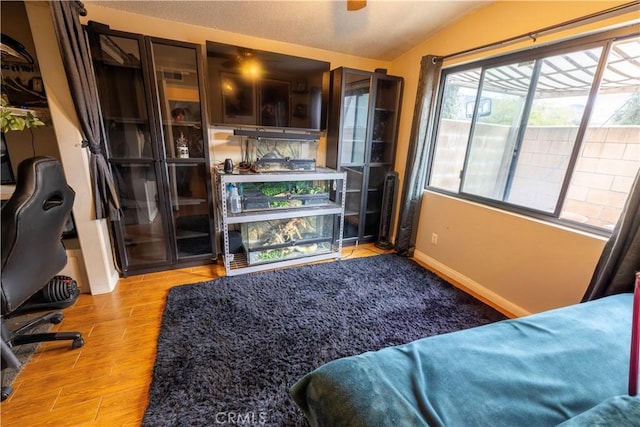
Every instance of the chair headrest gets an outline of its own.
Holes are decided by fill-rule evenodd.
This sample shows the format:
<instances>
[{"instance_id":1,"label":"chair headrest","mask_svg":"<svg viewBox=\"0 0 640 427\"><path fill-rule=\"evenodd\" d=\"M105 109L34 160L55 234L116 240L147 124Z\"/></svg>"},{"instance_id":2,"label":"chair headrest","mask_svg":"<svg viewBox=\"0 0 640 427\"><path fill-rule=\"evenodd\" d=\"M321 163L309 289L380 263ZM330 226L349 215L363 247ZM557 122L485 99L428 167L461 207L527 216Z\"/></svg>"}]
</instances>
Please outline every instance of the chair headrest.
<instances>
[{"instance_id":1,"label":"chair headrest","mask_svg":"<svg viewBox=\"0 0 640 427\"><path fill-rule=\"evenodd\" d=\"M19 221L23 224L32 224L37 221L41 227L52 226L59 227L59 219L51 223L46 223L46 215L42 215L43 211L53 214L52 207L60 208L60 214L64 216L61 227L63 227L71 210L75 196L73 189L67 184L61 164L56 158L45 156L39 156L26 159L18 165L16 184L15 192L2 208L1 214L2 232L2 267L4 268L8 252L13 246L19 227Z\"/></svg>"}]
</instances>

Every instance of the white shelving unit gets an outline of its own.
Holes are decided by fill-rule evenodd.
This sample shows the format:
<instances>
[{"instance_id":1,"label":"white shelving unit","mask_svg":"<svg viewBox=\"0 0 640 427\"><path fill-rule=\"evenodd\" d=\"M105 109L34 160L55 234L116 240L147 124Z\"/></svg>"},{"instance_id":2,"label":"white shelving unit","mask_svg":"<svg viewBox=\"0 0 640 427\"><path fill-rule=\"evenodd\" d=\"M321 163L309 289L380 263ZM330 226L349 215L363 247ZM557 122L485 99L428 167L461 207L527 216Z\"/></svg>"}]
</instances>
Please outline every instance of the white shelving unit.
<instances>
[{"instance_id":1,"label":"white shelving unit","mask_svg":"<svg viewBox=\"0 0 640 427\"><path fill-rule=\"evenodd\" d=\"M346 173L324 168L318 168L311 172L280 172L258 173L248 171L226 174L220 170L215 169L216 191L218 196L217 211L218 230L221 235L222 254L226 272L229 276L290 266L297 264L341 258L344 211L345 206L343 194L346 190ZM327 251L308 254L297 252L294 257L256 263L249 259L249 248L244 247L244 253L230 253L229 228L239 225L249 226L253 223L268 221L282 221L298 219L310 219L315 217L332 215L331 248ZM231 213L228 208L229 185L241 186L248 183L285 183L307 181L324 181L330 183L328 200L318 205L303 205L294 207L254 209L237 213ZM304 239L297 240L293 239L277 246L291 248L307 244ZM270 247L265 245L264 250L269 251ZM247 236L243 236L243 241L247 241Z\"/></svg>"}]
</instances>

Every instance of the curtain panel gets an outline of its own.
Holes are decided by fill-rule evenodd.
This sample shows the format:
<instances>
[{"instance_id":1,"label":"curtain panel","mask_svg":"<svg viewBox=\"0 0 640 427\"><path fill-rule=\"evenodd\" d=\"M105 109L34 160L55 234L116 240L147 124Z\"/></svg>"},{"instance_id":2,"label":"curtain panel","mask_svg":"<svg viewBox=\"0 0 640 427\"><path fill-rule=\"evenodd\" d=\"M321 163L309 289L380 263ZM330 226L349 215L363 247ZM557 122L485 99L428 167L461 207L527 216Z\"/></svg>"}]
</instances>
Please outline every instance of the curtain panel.
<instances>
[{"instance_id":1,"label":"curtain panel","mask_svg":"<svg viewBox=\"0 0 640 427\"><path fill-rule=\"evenodd\" d=\"M404 256L413 256L417 235L417 227L427 171L430 148L430 143L434 126L433 122L442 65L441 59L430 54L422 58L409 147L404 179L400 216L399 217L395 244L397 254Z\"/></svg>"},{"instance_id":2,"label":"curtain panel","mask_svg":"<svg viewBox=\"0 0 640 427\"><path fill-rule=\"evenodd\" d=\"M49 1L52 12L57 39L75 107L81 126L84 138L82 145L90 150L90 167L96 220L106 218L112 221L121 220L121 206L115 187L112 175L102 151L101 143L102 137L101 120L97 92L97 88L86 38L79 17L87 14L83 4L77 1Z\"/></svg>"},{"instance_id":3,"label":"curtain panel","mask_svg":"<svg viewBox=\"0 0 640 427\"><path fill-rule=\"evenodd\" d=\"M640 171L639 169L631 189L624 208L610 238L604 248L596 267L589 285L583 297L583 302L600 298L606 296L626 292L633 292L636 272L640 271Z\"/></svg>"}]
</instances>

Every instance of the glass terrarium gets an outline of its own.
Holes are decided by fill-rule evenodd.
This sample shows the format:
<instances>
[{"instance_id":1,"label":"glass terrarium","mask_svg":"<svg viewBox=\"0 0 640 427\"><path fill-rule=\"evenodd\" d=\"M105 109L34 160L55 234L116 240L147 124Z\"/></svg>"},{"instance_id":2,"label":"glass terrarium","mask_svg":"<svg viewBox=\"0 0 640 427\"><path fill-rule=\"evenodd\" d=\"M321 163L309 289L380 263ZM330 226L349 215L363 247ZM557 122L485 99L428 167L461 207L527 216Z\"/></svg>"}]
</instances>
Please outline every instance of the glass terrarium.
<instances>
[{"instance_id":1,"label":"glass terrarium","mask_svg":"<svg viewBox=\"0 0 640 427\"><path fill-rule=\"evenodd\" d=\"M274 138L248 138L248 153L251 159L257 159L253 165L253 169L258 172L297 171L316 171L317 140L278 139Z\"/></svg>"},{"instance_id":2,"label":"glass terrarium","mask_svg":"<svg viewBox=\"0 0 640 427\"><path fill-rule=\"evenodd\" d=\"M241 224L241 231L243 244L247 257L248 264L252 265L269 262L280 261L331 252L334 229L333 215L319 215L314 216L262 221Z\"/></svg>"},{"instance_id":3,"label":"glass terrarium","mask_svg":"<svg viewBox=\"0 0 640 427\"><path fill-rule=\"evenodd\" d=\"M275 209L292 208L308 206L317 206L326 205L330 203L329 197L330 181L324 180L317 180L313 181L289 181L267 182L252 182L240 184L240 194L242 198L242 205L243 211L252 211L268 209Z\"/></svg>"}]
</instances>

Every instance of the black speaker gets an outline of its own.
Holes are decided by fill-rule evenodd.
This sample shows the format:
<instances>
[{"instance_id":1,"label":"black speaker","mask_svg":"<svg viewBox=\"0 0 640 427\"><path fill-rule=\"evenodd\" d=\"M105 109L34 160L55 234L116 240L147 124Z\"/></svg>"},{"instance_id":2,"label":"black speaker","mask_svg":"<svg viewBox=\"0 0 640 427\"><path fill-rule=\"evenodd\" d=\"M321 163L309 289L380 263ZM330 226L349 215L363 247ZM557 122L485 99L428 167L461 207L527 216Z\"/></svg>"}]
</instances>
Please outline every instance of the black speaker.
<instances>
[{"instance_id":1,"label":"black speaker","mask_svg":"<svg viewBox=\"0 0 640 427\"><path fill-rule=\"evenodd\" d=\"M382 249L389 249L393 247L393 245L390 241L391 237L392 226L395 210L395 198L397 190L398 177L398 173L394 171L386 173L383 184L383 191L378 239L375 243L376 246Z\"/></svg>"}]
</instances>

